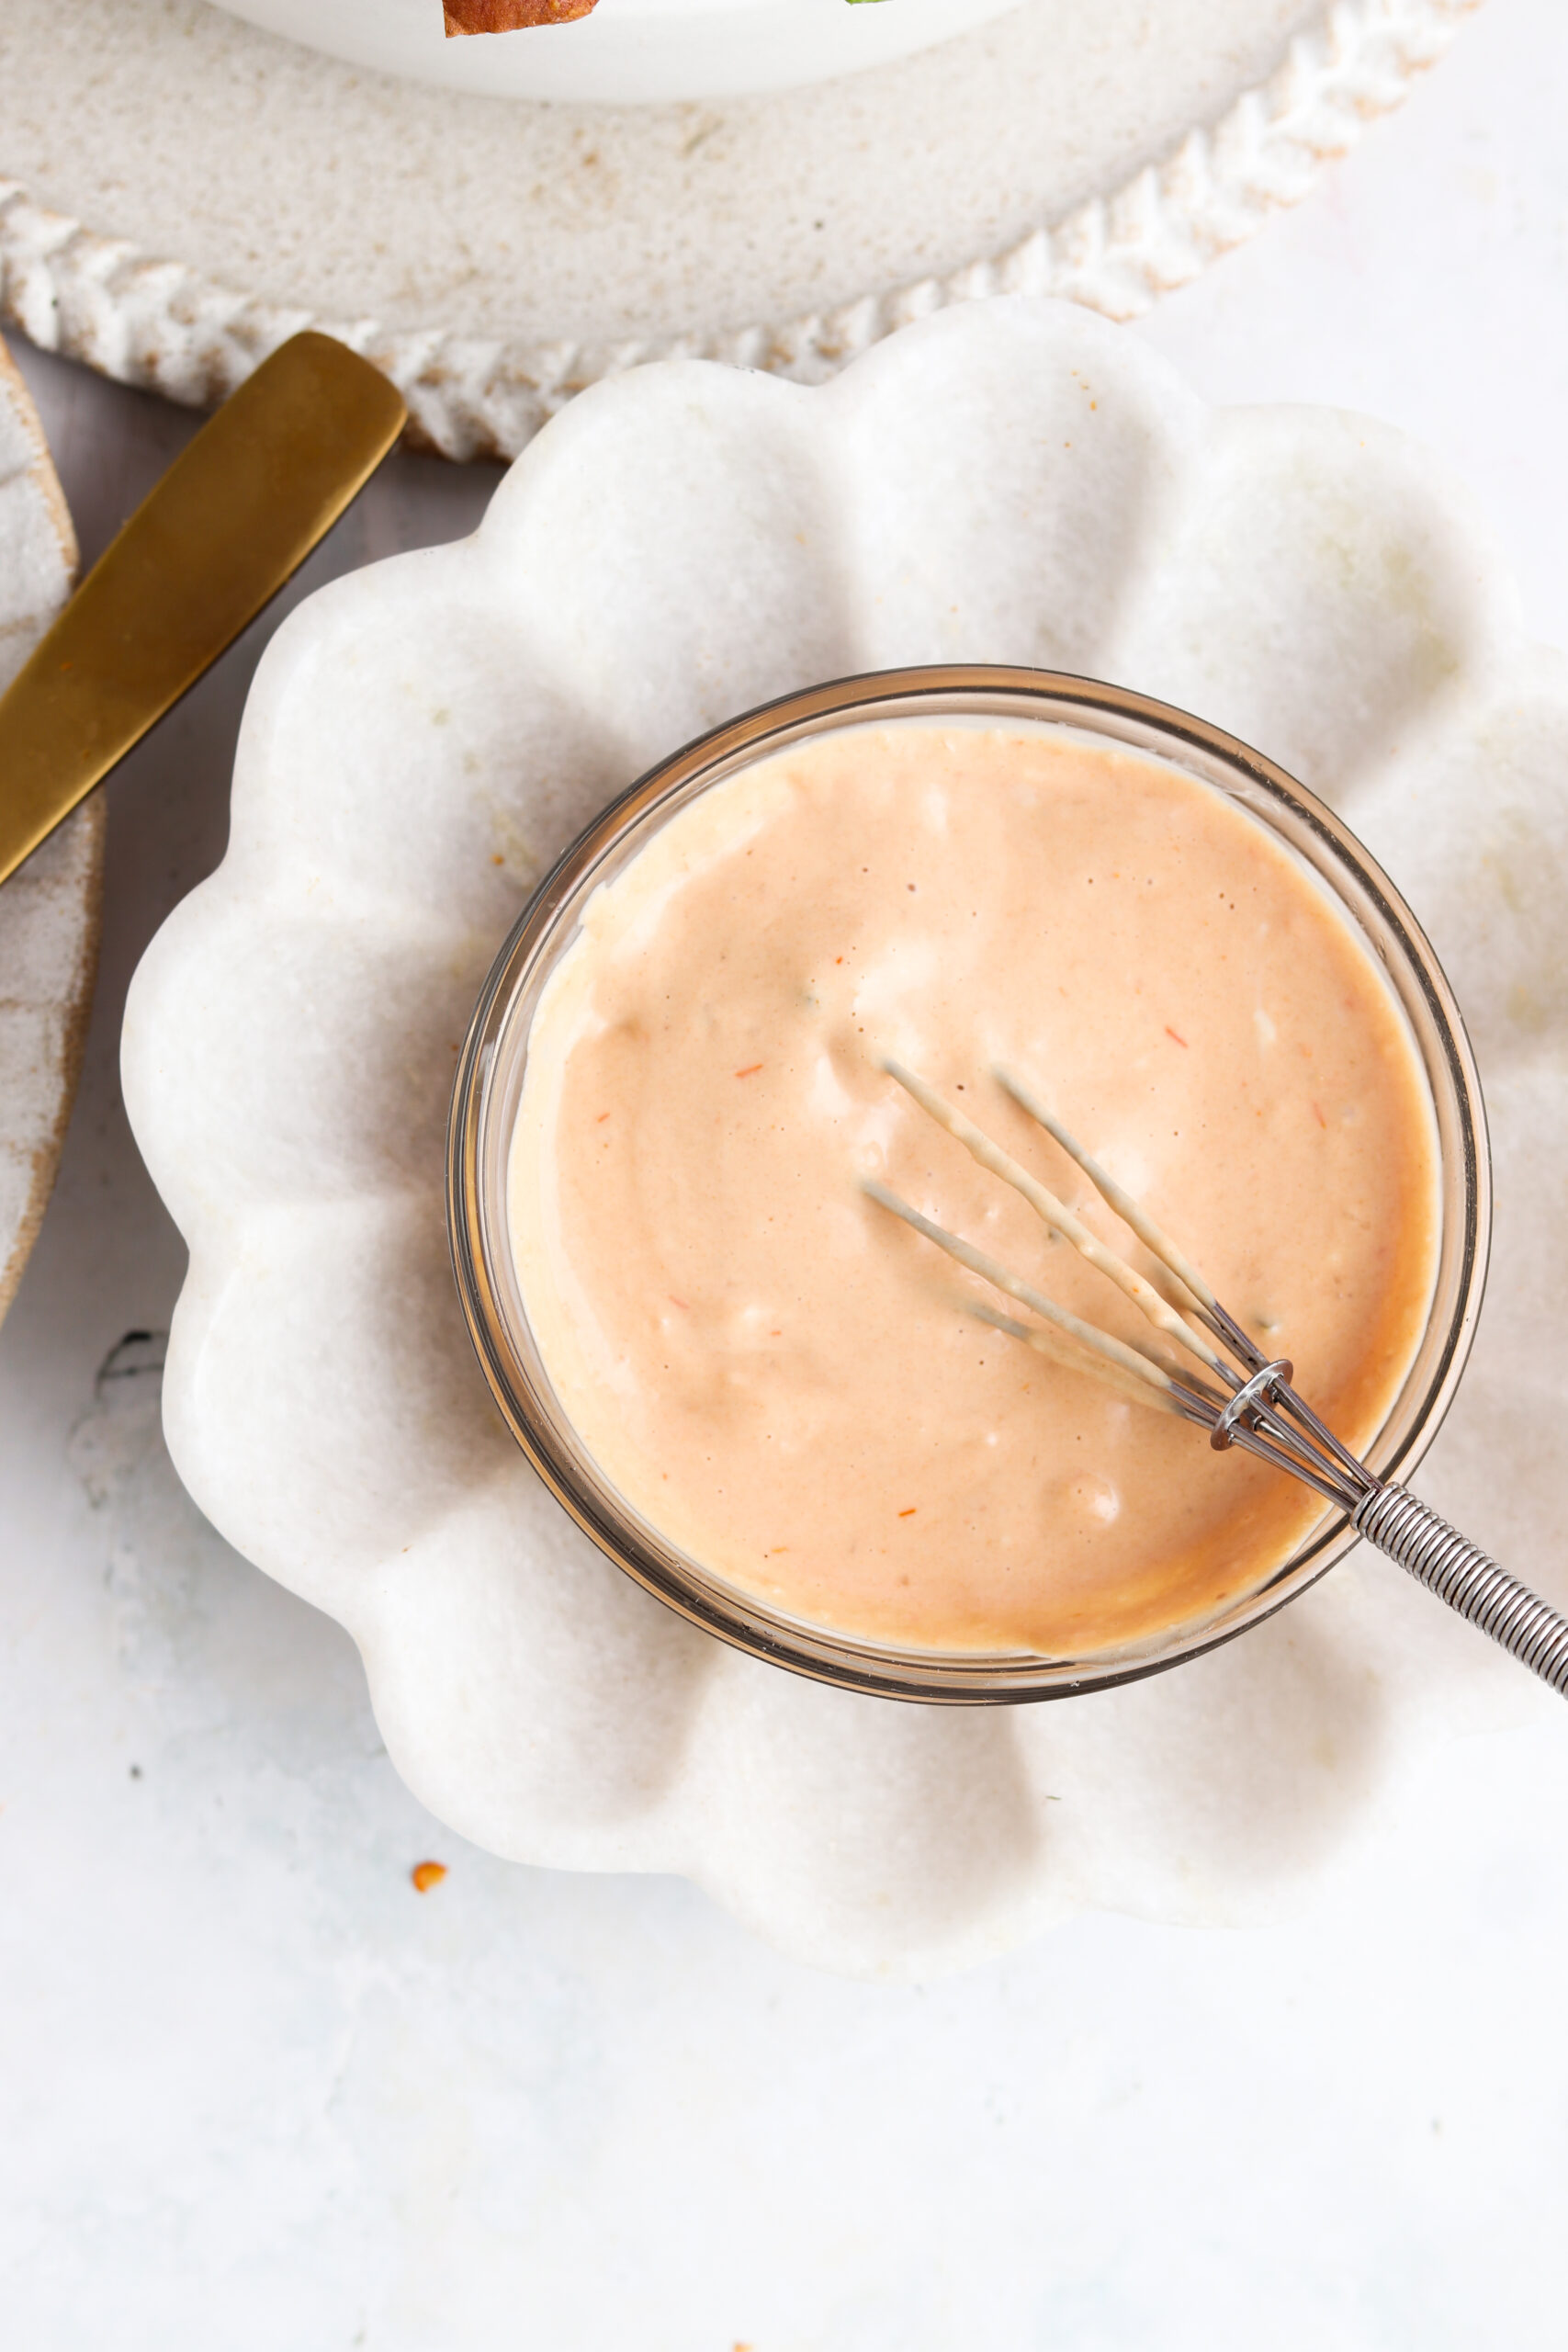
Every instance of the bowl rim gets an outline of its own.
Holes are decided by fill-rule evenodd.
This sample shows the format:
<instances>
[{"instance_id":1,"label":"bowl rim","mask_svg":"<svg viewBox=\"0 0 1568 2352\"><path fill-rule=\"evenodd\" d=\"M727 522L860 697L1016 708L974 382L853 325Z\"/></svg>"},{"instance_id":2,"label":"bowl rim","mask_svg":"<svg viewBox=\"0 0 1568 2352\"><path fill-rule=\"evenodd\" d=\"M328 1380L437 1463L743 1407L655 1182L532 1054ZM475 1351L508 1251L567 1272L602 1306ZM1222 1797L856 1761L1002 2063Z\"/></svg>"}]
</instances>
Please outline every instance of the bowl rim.
<instances>
[{"instance_id":1,"label":"bowl rim","mask_svg":"<svg viewBox=\"0 0 1568 2352\"><path fill-rule=\"evenodd\" d=\"M491 966L457 1058L447 1128L446 1214L453 1269L465 1320L491 1396L517 1442L557 1500L606 1557L682 1616L743 1652L840 1688L922 1703L1015 1703L1118 1687L1203 1656L1247 1632L1310 1588L1360 1539L1343 1513L1331 1512L1262 1584L1210 1618L1131 1648L1057 1660L1028 1654L908 1651L795 1619L690 1561L618 1495L572 1433L540 1363L527 1362L526 1319L505 1238L505 1166L512 1116L497 1101L498 1076L517 1094L532 1001L572 936L575 910L678 808L723 777L813 735L878 721L959 715L1075 727L1162 759L1226 791L1314 869L1362 936L1403 1006L1427 1078L1438 1132L1443 1232L1433 1302L1416 1362L1365 1459L1386 1480L1416 1466L1451 1405L1474 1338L1488 1268L1492 1204L1490 1156L1479 1072L1458 1004L1431 945L1396 887L1340 818L1276 762L1209 721L1138 691L1070 673L1007 665L953 663L857 673L771 699L700 734L633 781L588 823L536 888Z\"/></svg>"}]
</instances>

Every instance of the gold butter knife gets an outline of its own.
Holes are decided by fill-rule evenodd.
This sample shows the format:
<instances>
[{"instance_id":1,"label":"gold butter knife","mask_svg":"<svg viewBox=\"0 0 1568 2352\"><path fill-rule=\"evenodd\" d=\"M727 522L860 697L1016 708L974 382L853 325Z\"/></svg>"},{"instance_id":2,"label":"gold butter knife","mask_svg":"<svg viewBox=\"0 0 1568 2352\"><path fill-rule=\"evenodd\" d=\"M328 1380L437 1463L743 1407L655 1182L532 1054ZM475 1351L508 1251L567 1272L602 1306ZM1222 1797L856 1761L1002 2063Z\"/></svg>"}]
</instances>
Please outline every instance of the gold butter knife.
<instances>
[{"instance_id":1,"label":"gold butter knife","mask_svg":"<svg viewBox=\"0 0 1568 2352\"><path fill-rule=\"evenodd\" d=\"M112 542L0 700L0 884L6 879L180 697L256 616L343 513L395 443L407 419L400 395L375 368L333 338L310 331L294 336L263 363L195 436Z\"/></svg>"}]
</instances>

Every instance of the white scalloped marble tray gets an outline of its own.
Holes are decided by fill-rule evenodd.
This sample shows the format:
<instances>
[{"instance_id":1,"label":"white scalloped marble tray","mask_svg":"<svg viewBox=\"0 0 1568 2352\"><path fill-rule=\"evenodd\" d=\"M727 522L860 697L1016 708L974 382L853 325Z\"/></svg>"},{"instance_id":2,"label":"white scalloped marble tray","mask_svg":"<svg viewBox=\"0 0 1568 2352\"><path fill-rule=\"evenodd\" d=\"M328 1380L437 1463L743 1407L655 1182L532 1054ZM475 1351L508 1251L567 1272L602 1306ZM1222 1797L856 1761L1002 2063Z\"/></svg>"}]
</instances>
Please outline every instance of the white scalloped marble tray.
<instances>
[{"instance_id":1,"label":"white scalloped marble tray","mask_svg":"<svg viewBox=\"0 0 1568 2352\"><path fill-rule=\"evenodd\" d=\"M371 354L405 391L418 433L450 456L511 455L581 386L650 356L708 356L813 382L901 323L950 302L1000 290L1063 294L1118 318L1137 313L1290 202L1444 51L1472 0L1035 0L919 57L803 91L680 107L547 107L419 87L322 58L192 0L8 0L0 16L0 318L115 377L198 404L226 393L284 334L314 322Z\"/></svg>"},{"instance_id":2,"label":"white scalloped marble tray","mask_svg":"<svg viewBox=\"0 0 1568 2352\"><path fill-rule=\"evenodd\" d=\"M97 951L104 830L103 806L91 800L0 889L0 1317L15 1294L52 1185L81 1060ZM75 538L35 412L18 373L0 342L0 691L8 684L70 593L76 562Z\"/></svg>"},{"instance_id":3,"label":"white scalloped marble tray","mask_svg":"<svg viewBox=\"0 0 1568 2352\"><path fill-rule=\"evenodd\" d=\"M391 1757L423 1802L484 1847L573 1869L683 1871L792 1951L848 1970L919 1974L994 1951L1073 1907L1102 1905L1190 1923L1247 1919L1290 1901L1354 1838L1388 1831L1403 1778L1439 1731L1536 1702L1536 1685L1383 1561L1363 1555L1228 1649L1133 1688L1031 1709L932 1712L822 1690L719 1647L611 1568L552 1503L492 1414L456 1303L443 1225L443 1143L450 1074L471 1001L532 884L592 811L654 759L735 710L826 675L931 659L1021 662L1107 675L1195 709L1268 749L1348 816L1426 921L1467 1009L1488 1085L1498 1173L1494 1288L1461 1402L1423 1471L1423 1492L1562 1603L1568 1477L1555 1437L1567 1241L1553 1168L1568 1101L1568 984L1560 916L1568 868L1568 666L1521 644L1514 593L1462 496L1415 446L1365 420L1312 408L1210 411L1139 343L1071 305L1009 300L958 308L892 339L819 390L691 362L642 369L587 393L518 461L472 540L383 562L320 592L281 628L258 673L238 750L230 853L154 941L131 989L122 1054L127 1103L152 1171L192 1249L164 1391L170 1451L199 1504L241 1551L355 1634Z\"/></svg>"}]
</instances>

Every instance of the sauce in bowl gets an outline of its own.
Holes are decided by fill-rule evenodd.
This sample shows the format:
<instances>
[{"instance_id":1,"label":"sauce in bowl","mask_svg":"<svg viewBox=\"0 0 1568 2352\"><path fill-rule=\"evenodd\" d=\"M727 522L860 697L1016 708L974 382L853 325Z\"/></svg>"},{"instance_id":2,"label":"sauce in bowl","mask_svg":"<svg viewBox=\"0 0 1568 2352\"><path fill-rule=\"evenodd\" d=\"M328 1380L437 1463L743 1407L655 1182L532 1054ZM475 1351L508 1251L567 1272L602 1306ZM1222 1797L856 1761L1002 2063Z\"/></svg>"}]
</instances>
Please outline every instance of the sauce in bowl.
<instances>
[{"instance_id":1,"label":"sauce in bowl","mask_svg":"<svg viewBox=\"0 0 1568 2352\"><path fill-rule=\"evenodd\" d=\"M913 1068L1122 1248L1129 1239L1072 1165L994 1080L998 1064L1023 1077L1181 1245L1269 1354L1292 1358L1300 1389L1353 1449L1371 1442L1404 1384L1429 1320L1441 1238L1438 1139L1423 1058L1390 982L1336 899L1275 833L1212 783L1147 752L1024 721L923 718L839 727L724 775L681 806L590 899L535 1002L508 1159L506 1227L527 1325L559 1407L607 1486L706 1574L785 1618L906 1653L1111 1655L1216 1619L1292 1556L1325 1513L1310 1492L1003 1337L964 1309L990 1293L864 1196L871 1176L1109 1330L1145 1337L1135 1312L915 1107L882 1068L889 1056Z\"/></svg>"}]
</instances>

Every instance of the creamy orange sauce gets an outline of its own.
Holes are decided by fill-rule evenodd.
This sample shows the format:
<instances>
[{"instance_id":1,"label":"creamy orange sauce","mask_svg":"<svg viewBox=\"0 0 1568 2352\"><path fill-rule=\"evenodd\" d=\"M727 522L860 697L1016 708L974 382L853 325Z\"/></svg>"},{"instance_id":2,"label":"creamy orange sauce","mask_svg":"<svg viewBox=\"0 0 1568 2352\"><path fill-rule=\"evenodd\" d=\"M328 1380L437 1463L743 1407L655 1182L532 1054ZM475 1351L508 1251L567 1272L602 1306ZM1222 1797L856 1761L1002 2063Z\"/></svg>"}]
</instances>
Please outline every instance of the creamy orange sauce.
<instances>
[{"instance_id":1,"label":"creamy orange sauce","mask_svg":"<svg viewBox=\"0 0 1568 2352\"><path fill-rule=\"evenodd\" d=\"M1323 1514L1307 1489L982 1325L965 1301L1007 1304L863 1194L869 1174L1104 1329L1146 1342L1138 1313L922 1114L880 1067L892 1055L921 1074L1138 1264L1148 1262L1074 1166L989 1075L998 1063L1016 1070L1185 1250L1268 1353L1294 1359L1299 1387L1353 1447L1371 1441L1406 1374L1427 1313L1439 1237L1436 1139L1426 1082L1392 992L1342 914L1263 827L1211 786L1163 763L1049 728L903 722L819 737L708 788L592 899L536 1012L510 1171L510 1232L527 1311L561 1404L603 1472L640 1513L707 1570L799 1619L902 1647L1086 1655L1199 1620L1278 1566Z\"/></svg>"}]
</instances>

